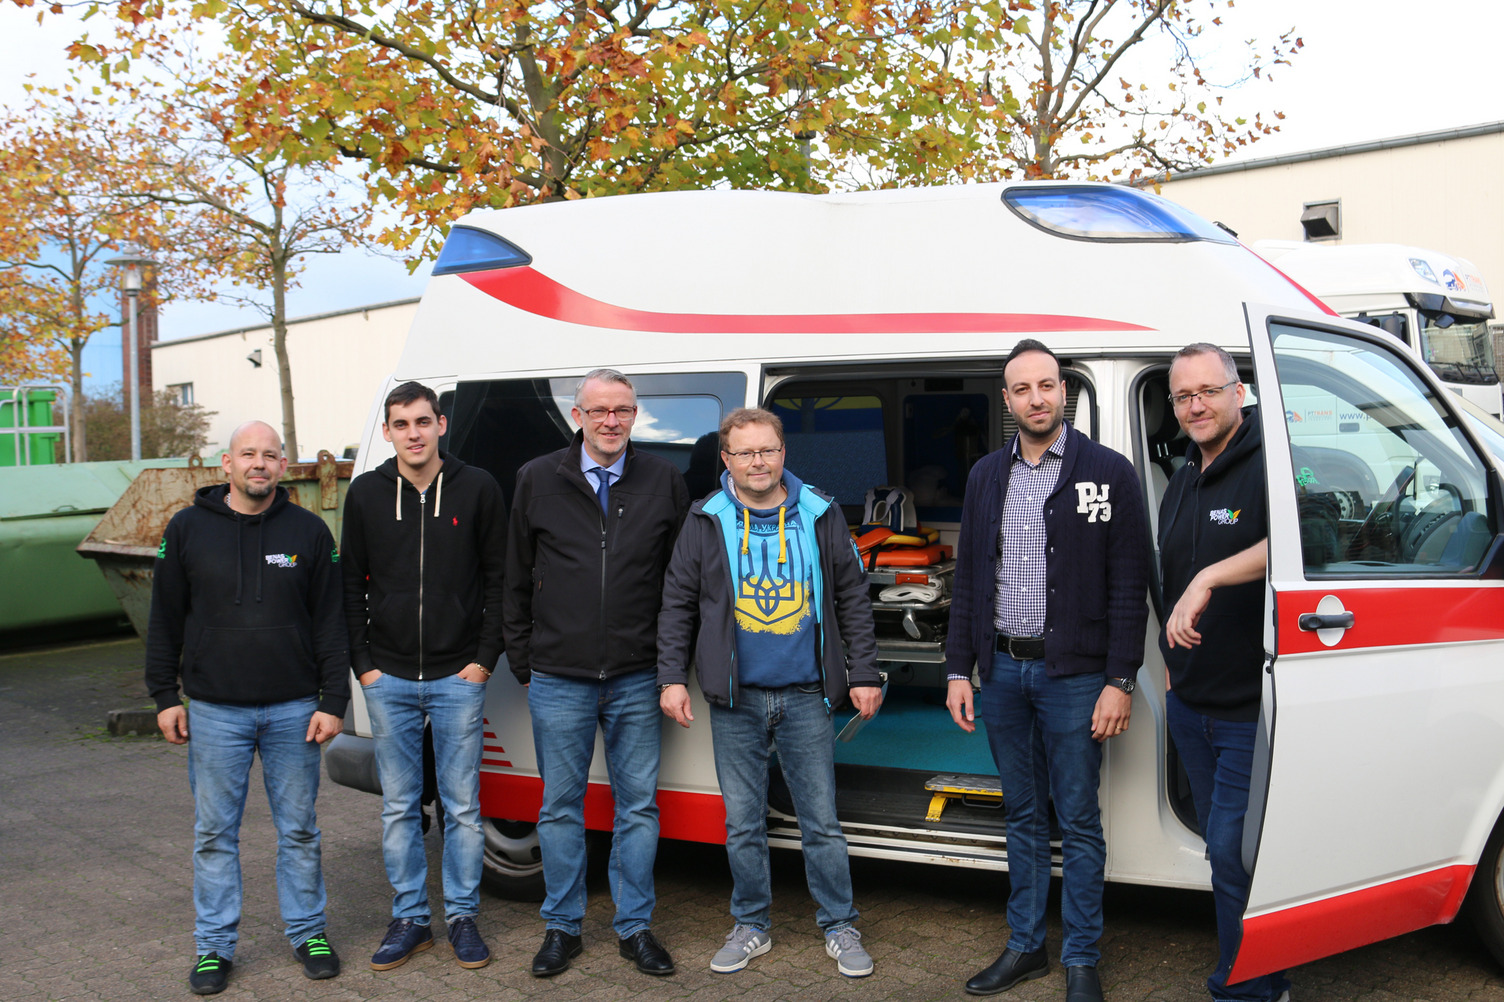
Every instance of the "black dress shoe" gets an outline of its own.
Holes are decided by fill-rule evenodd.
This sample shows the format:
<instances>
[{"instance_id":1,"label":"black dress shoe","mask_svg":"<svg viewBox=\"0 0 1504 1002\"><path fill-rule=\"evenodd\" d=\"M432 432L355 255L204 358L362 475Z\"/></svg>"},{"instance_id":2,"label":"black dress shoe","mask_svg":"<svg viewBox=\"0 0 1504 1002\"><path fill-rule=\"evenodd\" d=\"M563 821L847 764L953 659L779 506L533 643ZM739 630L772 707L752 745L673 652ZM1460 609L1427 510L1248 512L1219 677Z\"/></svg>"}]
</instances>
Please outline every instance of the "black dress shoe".
<instances>
[{"instance_id":1,"label":"black dress shoe","mask_svg":"<svg viewBox=\"0 0 1504 1002\"><path fill-rule=\"evenodd\" d=\"M675 973L675 966L668 952L656 939L650 930L644 929L627 938L619 940L619 950L622 957L633 961L638 970L646 974L658 976L671 975Z\"/></svg>"},{"instance_id":2,"label":"black dress shoe","mask_svg":"<svg viewBox=\"0 0 1504 1002\"><path fill-rule=\"evenodd\" d=\"M543 944L532 962L531 974L536 977L549 977L563 972L569 968L571 958L578 956L583 950L581 937L568 934L558 929L548 929L545 933Z\"/></svg>"},{"instance_id":3,"label":"black dress shoe","mask_svg":"<svg viewBox=\"0 0 1504 1002\"><path fill-rule=\"evenodd\" d=\"M1069 966L1067 970L1067 987L1066 1002L1104 1002L1095 966Z\"/></svg>"},{"instance_id":4,"label":"black dress shoe","mask_svg":"<svg viewBox=\"0 0 1504 1002\"><path fill-rule=\"evenodd\" d=\"M964 987L968 994L983 996L998 994L1011 988L1023 981L1045 976L1050 969L1044 948L1028 954L1012 949L1006 949L1002 955L990 966L970 979Z\"/></svg>"}]
</instances>

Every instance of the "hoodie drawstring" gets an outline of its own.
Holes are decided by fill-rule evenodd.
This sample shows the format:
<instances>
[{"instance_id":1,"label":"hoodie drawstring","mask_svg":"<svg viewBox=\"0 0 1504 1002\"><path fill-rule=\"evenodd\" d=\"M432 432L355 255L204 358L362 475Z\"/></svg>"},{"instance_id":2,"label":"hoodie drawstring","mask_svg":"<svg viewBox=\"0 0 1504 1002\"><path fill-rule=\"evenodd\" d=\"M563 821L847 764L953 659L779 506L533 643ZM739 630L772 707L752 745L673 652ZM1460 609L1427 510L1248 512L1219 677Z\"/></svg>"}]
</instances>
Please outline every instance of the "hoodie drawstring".
<instances>
[{"instance_id":1,"label":"hoodie drawstring","mask_svg":"<svg viewBox=\"0 0 1504 1002\"><path fill-rule=\"evenodd\" d=\"M401 508L401 498L400 500L403 479L400 473L396 476L395 513L395 520L402 521Z\"/></svg>"},{"instance_id":2,"label":"hoodie drawstring","mask_svg":"<svg viewBox=\"0 0 1504 1002\"><path fill-rule=\"evenodd\" d=\"M235 515L234 520L237 527L237 541L236 545L237 559L236 589L235 604L239 606L242 602L243 586L243 547L242 536L243 520Z\"/></svg>"},{"instance_id":3,"label":"hoodie drawstring","mask_svg":"<svg viewBox=\"0 0 1504 1002\"><path fill-rule=\"evenodd\" d=\"M433 513L433 517L438 518L442 502L442 488L444 475L441 469L437 479L436 501Z\"/></svg>"},{"instance_id":4,"label":"hoodie drawstring","mask_svg":"<svg viewBox=\"0 0 1504 1002\"><path fill-rule=\"evenodd\" d=\"M258 604L262 602L263 591L262 586L266 562L264 551L264 527L266 519L264 515L258 519L258 531L257 552L262 558L257 562L258 574L256 597Z\"/></svg>"},{"instance_id":5,"label":"hoodie drawstring","mask_svg":"<svg viewBox=\"0 0 1504 1002\"><path fill-rule=\"evenodd\" d=\"M777 564L787 564L787 543L785 529L786 505L780 505L778 512L779 554ZM749 551L750 519L751 521L750 509L744 507L742 511L743 533L741 552L745 556Z\"/></svg>"}]
</instances>

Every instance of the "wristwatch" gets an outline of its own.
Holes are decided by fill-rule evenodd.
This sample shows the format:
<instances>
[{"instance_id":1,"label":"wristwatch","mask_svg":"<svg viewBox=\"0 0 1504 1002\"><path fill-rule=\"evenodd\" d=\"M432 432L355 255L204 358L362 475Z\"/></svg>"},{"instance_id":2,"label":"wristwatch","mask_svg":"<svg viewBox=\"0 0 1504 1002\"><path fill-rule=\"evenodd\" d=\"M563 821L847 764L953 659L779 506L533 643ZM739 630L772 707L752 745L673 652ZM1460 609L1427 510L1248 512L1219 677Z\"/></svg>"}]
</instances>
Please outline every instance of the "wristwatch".
<instances>
[{"instance_id":1,"label":"wristwatch","mask_svg":"<svg viewBox=\"0 0 1504 1002\"><path fill-rule=\"evenodd\" d=\"M1136 679L1112 676L1107 676L1105 680L1106 684L1116 688L1128 694L1132 694L1137 688Z\"/></svg>"}]
</instances>

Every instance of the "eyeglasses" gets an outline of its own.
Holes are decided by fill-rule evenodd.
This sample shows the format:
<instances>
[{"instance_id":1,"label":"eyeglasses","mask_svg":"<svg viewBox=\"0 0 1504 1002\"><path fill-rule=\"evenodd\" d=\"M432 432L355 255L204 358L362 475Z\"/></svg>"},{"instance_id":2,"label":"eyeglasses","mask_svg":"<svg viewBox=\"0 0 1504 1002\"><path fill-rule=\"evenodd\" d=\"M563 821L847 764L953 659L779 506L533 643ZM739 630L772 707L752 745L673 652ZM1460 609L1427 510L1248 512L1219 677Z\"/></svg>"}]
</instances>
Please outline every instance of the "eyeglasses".
<instances>
[{"instance_id":1,"label":"eyeglasses","mask_svg":"<svg viewBox=\"0 0 1504 1002\"><path fill-rule=\"evenodd\" d=\"M748 464L755 460L761 460L779 455L784 451L784 447L780 446L776 448L734 452L725 454L733 461L742 465Z\"/></svg>"},{"instance_id":2,"label":"eyeglasses","mask_svg":"<svg viewBox=\"0 0 1504 1002\"><path fill-rule=\"evenodd\" d=\"M582 412L592 420L598 423L604 421L609 415L614 413L618 420L623 423L631 421L639 409L634 405L614 408L591 408Z\"/></svg>"},{"instance_id":3,"label":"eyeglasses","mask_svg":"<svg viewBox=\"0 0 1504 1002\"><path fill-rule=\"evenodd\" d=\"M1168 398L1175 408L1183 408L1199 397L1209 404L1215 401L1223 392L1231 387L1238 385L1239 380L1234 380L1220 386L1210 387L1196 392L1188 393L1171 394Z\"/></svg>"}]
</instances>

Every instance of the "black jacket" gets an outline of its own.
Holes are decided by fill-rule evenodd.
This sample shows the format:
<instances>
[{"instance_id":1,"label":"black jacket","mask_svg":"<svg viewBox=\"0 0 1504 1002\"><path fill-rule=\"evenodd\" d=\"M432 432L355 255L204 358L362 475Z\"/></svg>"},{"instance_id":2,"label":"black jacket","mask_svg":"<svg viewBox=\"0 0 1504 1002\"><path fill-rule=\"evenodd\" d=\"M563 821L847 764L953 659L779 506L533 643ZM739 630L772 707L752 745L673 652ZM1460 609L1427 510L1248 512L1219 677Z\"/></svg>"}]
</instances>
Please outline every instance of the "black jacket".
<instances>
[{"instance_id":1,"label":"black jacket","mask_svg":"<svg viewBox=\"0 0 1504 1002\"><path fill-rule=\"evenodd\" d=\"M532 670L576 678L602 679L653 667L656 663L656 628L664 571L690 501L682 477L672 463L628 444L622 477L609 485L610 517L604 517L596 494L579 467L584 438L578 431L569 446L526 463L518 474L508 538L505 625L510 667L520 682L527 683Z\"/></svg>"},{"instance_id":2,"label":"black jacket","mask_svg":"<svg viewBox=\"0 0 1504 1002\"><path fill-rule=\"evenodd\" d=\"M238 705L260 705L320 696L319 710L342 717L349 699L349 664L340 613L338 559L332 536L321 518L291 503L286 489L278 487L271 506L257 515L239 515L226 504L227 485L212 485L197 490L193 505L178 512L169 522L155 561L146 654L146 682L159 711L179 705L178 676L189 698Z\"/></svg>"},{"instance_id":3,"label":"black jacket","mask_svg":"<svg viewBox=\"0 0 1504 1002\"><path fill-rule=\"evenodd\" d=\"M1044 638L1047 675L1056 676L1103 672L1114 677L1134 678L1142 662L1148 614L1149 535L1138 479L1126 458L1069 426L1058 481L1044 501L1047 594ZM995 632L994 619L999 534L1016 437L1007 446L983 457L969 472L957 549L946 657L947 674L970 676L979 661L984 680L990 672Z\"/></svg>"},{"instance_id":4,"label":"black jacket","mask_svg":"<svg viewBox=\"0 0 1504 1002\"><path fill-rule=\"evenodd\" d=\"M400 475L395 457L353 480L345 501L342 547L345 616L349 634L351 662L357 675L375 669L410 680L440 678L455 674L472 661L492 669L502 655L501 602L505 563L505 506L499 485L488 472L441 453L442 471L423 497Z\"/></svg>"},{"instance_id":5,"label":"black jacket","mask_svg":"<svg viewBox=\"0 0 1504 1002\"><path fill-rule=\"evenodd\" d=\"M738 697L733 579L722 525L716 515L704 509L725 496L719 488L691 507L689 518L677 542L664 585L663 606L658 623L658 684L687 684L691 662L698 673L701 688L708 702L730 707ZM800 491L810 496L800 505L818 513L813 522L819 557L818 651L827 704L834 710L847 700L849 688L882 685L876 662L877 651L867 576L853 543L842 510L828 495L801 484Z\"/></svg>"},{"instance_id":6,"label":"black jacket","mask_svg":"<svg viewBox=\"0 0 1504 1002\"><path fill-rule=\"evenodd\" d=\"M1196 573L1205 567L1246 549L1269 535L1266 486L1258 408L1245 408L1242 423L1223 452L1204 470L1198 445L1191 443L1185 464L1170 480L1160 507L1159 534L1166 615L1172 609ZM1261 580L1215 589L1196 627L1202 638L1199 646L1170 648L1162 628L1159 641L1176 695L1190 708L1206 716L1235 721L1256 721L1261 697L1265 581Z\"/></svg>"}]
</instances>

